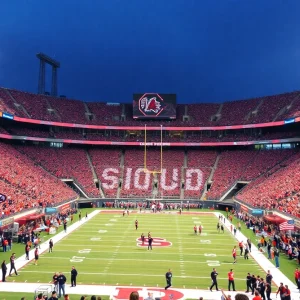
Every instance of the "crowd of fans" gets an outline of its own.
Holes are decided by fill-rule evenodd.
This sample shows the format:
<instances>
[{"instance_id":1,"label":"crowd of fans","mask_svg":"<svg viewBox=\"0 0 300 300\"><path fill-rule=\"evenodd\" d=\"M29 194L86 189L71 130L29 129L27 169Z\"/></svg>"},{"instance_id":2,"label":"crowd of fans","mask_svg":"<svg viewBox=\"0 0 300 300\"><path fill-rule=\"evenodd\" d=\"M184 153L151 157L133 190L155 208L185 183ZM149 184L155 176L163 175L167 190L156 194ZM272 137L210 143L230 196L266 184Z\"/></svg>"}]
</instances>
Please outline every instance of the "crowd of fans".
<instances>
[{"instance_id":1,"label":"crowd of fans","mask_svg":"<svg viewBox=\"0 0 300 300\"><path fill-rule=\"evenodd\" d=\"M64 148L60 149L37 147L23 146L19 146L18 149L24 153L29 157L35 162L40 165L48 171L58 178L63 179L74 179L80 187L84 189L88 196L93 197L99 196L99 190L96 186L93 181L93 175L91 167L88 161L87 154L84 150L80 149L70 149Z\"/></svg>"},{"instance_id":2,"label":"crowd of fans","mask_svg":"<svg viewBox=\"0 0 300 300\"><path fill-rule=\"evenodd\" d=\"M237 180L250 182L265 173L266 173L274 167L289 157L293 157L297 153L293 150L283 150L255 151L245 150L243 151L226 151L221 154L219 162L213 177L213 182L211 188L207 194L208 199L218 199L227 191L228 191ZM260 194L256 192L256 184L251 195L261 202ZM249 202L247 197L245 201Z\"/></svg>"},{"instance_id":3,"label":"crowd of fans","mask_svg":"<svg viewBox=\"0 0 300 300\"><path fill-rule=\"evenodd\" d=\"M252 229L254 233L260 237L259 241L257 245L259 249L263 252L267 253L269 259L272 259L274 254L273 248L279 249L282 254L287 256L291 260L295 260L296 264L300 264L300 237L286 232L284 231L280 231L279 224L269 222L264 220L264 217L258 217L252 216L245 212L239 211L241 212L234 211L234 215L245 223L248 229ZM298 229L295 229L296 234Z\"/></svg>"},{"instance_id":4,"label":"crowd of fans","mask_svg":"<svg viewBox=\"0 0 300 300\"><path fill-rule=\"evenodd\" d=\"M81 124L118 125L125 125L132 126L141 124L142 123L132 118L132 105L126 104L113 105L104 103L90 103L77 100L62 98L57 98L50 96L33 94L20 91L0 88L1 107L6 111L13 113L21 117L29 117L42 120L67 122ZM300 104L299 92L293 92L284 94L245 100L226 102L224 104L208 103L197 104L177 105L177 119L163 122L165 126L169 125L176 126L206 126L231 125L270 122L279 119L287 118L300 115ZM149 121L147 125L161 125L161 121Z\"/></svg>"},{"instance_id":5,"label":"crowd of fans","mask_svg":"<svg viewBox=\"0 0 300 300\"><path fill-rule=\"evenodd\" d=\"M6 199L0 203L0 216L6 216L15 213L27 208L51 206L55 204L68 200L75 199L77 196L75 192L58 179L48 173L43 169L35 165L33 161L25 156L8 144L0 143L0 193L6 196Z\"/></svg>"},{"instance_id":6,"label":"crowd of fans","mask_svg":"<svg viewBox=\"0 0 300 300\"><path fill-rule=\"evenodd\" d=\"M296 153L289 158L289 162L284 162L285 165L273 173L267 173L250 184L239 193L236 198L244 201L256 207L260 207L264 209L276 209L293 215L299 217L300 215L300 207L299 203L300 195L300 153Z\"/></svg>"},{"instance_id":7,"label":"crowd of fans","mask_svg":"<svg viewBox=\"0 0 300 300\"><path fill-rule=\"evenodd\" d=\"M150 174L144 173L144 149L129 148L122 152L120 149L98 148L92 148L87 151L79 148L49 148L34 146L13 146L1 143L0 148L1 159L0 164L0 193L6 196L5 201L0 202L0 217L18 212L23 209L51 205L70 199L74 199L77 195L74 191L63 183L60 179L71 179L90 197L126 198L135 197L158 198L199 199L203 196L207 199L218 199L238 181L248 182L247 186L240 191L236 198L251 205L265 209L277 209L296 216L300 215L299 199L300 195L300 172L300 153L295 150L279 150L257 151L243 150L224 151L219 153L209 150L188 150L186 156L184 150L163 150L163 173ZM147 161L145 166L152 171L160 171L160 149L150 147L146 154ZM199 180L200 188L196 190L187 189L187 180ZM201 170L200 178L187 174L187 170ZM211 174L211 185L206 195L204 189ZM145 184L146 175L150 178L149 185ZM193 182L188 182L192 187L197 185ZM99 180L99 187L95 184L95 180ZM139 176L134 176L135 172L139 172Z\"/></svg>"}]
</instances>

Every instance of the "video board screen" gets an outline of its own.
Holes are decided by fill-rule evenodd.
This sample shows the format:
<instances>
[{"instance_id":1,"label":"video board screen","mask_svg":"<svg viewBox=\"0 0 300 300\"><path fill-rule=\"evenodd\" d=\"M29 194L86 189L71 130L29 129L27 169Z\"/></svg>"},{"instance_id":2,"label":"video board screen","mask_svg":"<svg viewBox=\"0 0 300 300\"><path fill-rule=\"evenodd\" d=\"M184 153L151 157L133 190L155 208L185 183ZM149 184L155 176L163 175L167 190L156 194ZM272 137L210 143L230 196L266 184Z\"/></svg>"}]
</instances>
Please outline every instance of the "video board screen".
<instances>
[{"instance_id":1,"label":"video board screen","mask_svg":"<svg viewBox=\"0 0 300 300\"><path fill-rule=\"evenodd\" d=\"M170 94L148 93L142 94L133 94L133 118L136 119L176 119L176 94Z\"/></svg>"}]
</instances>

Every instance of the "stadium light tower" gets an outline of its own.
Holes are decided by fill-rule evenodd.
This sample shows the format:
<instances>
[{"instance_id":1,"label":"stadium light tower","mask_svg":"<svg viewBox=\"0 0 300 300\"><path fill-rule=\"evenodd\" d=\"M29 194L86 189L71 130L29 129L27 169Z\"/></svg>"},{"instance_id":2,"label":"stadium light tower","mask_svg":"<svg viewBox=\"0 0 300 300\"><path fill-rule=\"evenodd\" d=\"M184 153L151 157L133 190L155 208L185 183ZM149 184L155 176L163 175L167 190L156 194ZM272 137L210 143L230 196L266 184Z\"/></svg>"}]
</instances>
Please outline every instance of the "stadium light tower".
<instances>
[{"instance_id":1,"label":"stadium light tower","mask_svg":"<svg viewBox=\"0 0 300 300\"><path fill-rule=\"evenodd\" d=\"M39 78L38 85L38 94L44 94L45 92L45 65L46 63L52 66L52 78L51 95L53 96L57 96L57 70L60 66L60 62L57 61L42 53L39 53L36 55L40 62Z\"/></svg>"}]
</instances>

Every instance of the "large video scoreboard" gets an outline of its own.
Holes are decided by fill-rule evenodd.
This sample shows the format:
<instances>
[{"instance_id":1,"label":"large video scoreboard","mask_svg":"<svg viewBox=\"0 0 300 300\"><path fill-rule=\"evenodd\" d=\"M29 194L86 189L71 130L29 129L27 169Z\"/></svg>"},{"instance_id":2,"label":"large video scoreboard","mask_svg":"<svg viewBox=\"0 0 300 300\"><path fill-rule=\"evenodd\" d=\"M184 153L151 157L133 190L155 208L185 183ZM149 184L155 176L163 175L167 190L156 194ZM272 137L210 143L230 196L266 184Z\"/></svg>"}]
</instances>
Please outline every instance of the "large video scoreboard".
<instances>
[{"instance_id":1,"label":"large video scoreboard","mask_svg":"<svg viewBox=\"0 0 300 300\"><path fill-rule=\"evenodd\" d=\"M176 94L170 94L148 93L142 94L133 94L133 118L136 119L176 119Z\"/></svg>"}]
</instances>

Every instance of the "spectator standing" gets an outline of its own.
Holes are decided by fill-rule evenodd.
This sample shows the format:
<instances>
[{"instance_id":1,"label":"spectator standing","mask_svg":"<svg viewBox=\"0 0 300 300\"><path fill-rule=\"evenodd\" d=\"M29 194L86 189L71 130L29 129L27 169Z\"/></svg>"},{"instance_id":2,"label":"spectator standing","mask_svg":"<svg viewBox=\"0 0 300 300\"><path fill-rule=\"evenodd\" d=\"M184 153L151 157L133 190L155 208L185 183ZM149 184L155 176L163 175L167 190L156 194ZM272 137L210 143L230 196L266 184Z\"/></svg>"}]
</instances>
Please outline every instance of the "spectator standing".
<instances>
[{"instance_id":1,"label":"spectator standing","mask_svg":"<svg viewBox=\"0 0 300 300\"><path fill-rule=\"evenodd\" d=\"M152 245L153 239L150 235L150 237L148 237L148 250L150 250L151 249L152 251Z\"/></svg>"},{"instance_id":2,"label":"spectator standing","mask_svg":"<svg viewBox=\"0 0 300 300\"><path fill-rule=\"evenodd\" d=\"M52 239L50 239L49 244L49 253L52 252L53 252L53 248L54 244Z\"/></svg>"},{"instance_id":3,"label":"spectator standing","mask_svg":"<svg viewBox=\"0 0 300 300\"><path fill-rule=\"evenodd\" d=\"M3 252L7 252L8 242L9 241L5 238L4 238L2 246L3 246Z\"/></svg>"},{"instance_id":4,"label":"spectator standing","mask_svg":"<svg viewBox=\"0 0 300 300\"><path fill-rule=\"evenodd\" d=\"M288 285L285 285L285 291L283 297L284 295L284 300L291 300L291 293L288 287Z\"/></svg>"},{"instance_id":5,"label":"spectator standing","mask_svg":"<svg viewBox=\"0 0 300 300\"><path fill-rule=\"evenodd\" d=\"M17 271L15 267L15 262L16 256L15 258L15 253L12 253L11 257L10 258L10 269L9 276L12 276L11 273L14 269L15 273L16 277L18 275Z\"/></svg>"},{"instance_id":6,"label":"spectator standing","mask_svg":"<svg viewBox=\"0 0 300 300\"><path fill-rule=\"evenodd\" d=\"M268 259L271 259L271 252L272 244L270 240L269 240L267 245L267 249Z\"/></svg>"},{"instance_id":7,"label":"spectator standing","mask_svg":"<svg viewBox=\"0 0 300 300\"><path fill-rule=\"evenodd\" d=\"M35 256L34 263L36 266L39 258L39 251L37 247L36 246L34 253L34 258Z\"/></svg>"},{"instance_id":8,"label":"spectator standing","mask_svg":"<svg viewBox=\"0 0 300 300\"><path fill-rule=\"evenodd\" d=\"M76 287L76 280L78 273L74 266L72 266L71 273L71 287Z\"/></svg>"},{"instance_id":9,"label":"spectator standing","mask_svg":"<svg viewBox=\"0 0 300 300\"><path fill-rule=\"evenodd\" d=\"M57 273L55 273L53 277L54 291L58 292L58 278L59 274Z\"/></svg>"},{"instance_id":10,"label":"spectator standing","mask_svg":"<svg viewBox=\"0 0 300 300\"><path fill-rule=\"evenodd\" d=\"M6 280L5 281L7 270L6 262L4 259L1 265L2 275L2 282L5 282Z\"/></svg>"},{"instance_id":11,"label":"spectator standing","mask_svg":"<svg viewBox=\"0 0 300 300\"><path fill-rule=\"evenodd\" d=\"M214 269L213 267L213 271L211 273L212 284L210 288L211 293L212 292L212 288L215 286L216 287L216 291L218 291L218 287L217 278L218 274L215 267Z\"/></svg>"},{"instance_id":12,"label":"spectator standing","mask_svg":"<svg viewBox=\"0 0 300 300\"><path fill-rule=\"evenodd\" d=\"M266 276L266 283L267 283L271 285L272 280L273 276L271 275L270 270L268 270Z\"/></svg>"},{"instance_id":13,"label":"spectator standing","mask_svg":"<svg viewBox=\"0 0 300 300\"><path fill-rule=\"evenodd\" d=\"M165 290L166 290L170 287L172 286L172 272L170 268L166 274L165 273L166 280L167 286L166 284Z\"/></svg>"},{"instance_id":14,"label":"spectator standing","mask_svg":"<svg viewBox=\"0 0 300 300\"><path fill-rule=\"evenodd\" d=\"M249 252L251 252L251 244L252 246L251 241L248 237L247 242L247 243L249 247Z\"/></svg>"},{"instance_id":15,"label":"spectator standing","mask_svg":"<svg viewBox=\"0 0 300 300\"><path fill-rule=\"evenodd\" d=\"M266 292L267 300L271 300L270 296L271 294L271 284L267 283L266 284Z\"/></svg>"},{"instance_id":16,"label":"spectator standing","mask_svg":"<svg viewBox=\"0 0 300 300\"><path fill-rule=\"evenodd\" d=\"M252 281L252 278L249 272L246 277L246 282L247 290L244 292L248 293L249 291L250 288L251 290L253 295L252 283L251 285Z\"/></svg>"},{"instance_id":17,"label":"spectator standing","mask_svg":"<svg viewBox=\"0 0 300 300\"><path fill-rule=\"evenodd\" d=\"M279 292L280 296L281 300L285 300L284 297L285 292L285 288L283 284L284 283L280 283L280 287L279 285L277 292L276 293L276 298Z\"/></svg>"},{"instance_id":18,"label":"spectator standing","mask_svg":"<svg viewBox=\"0 0 300 300\"><path fill-rule=\"evenodd\" d=\"M142 245L144 245L145 237L143 233L142 232L141 237Z\"/></svg>"},{"instance_id":19,"label":"spectator standing","mask_svg":"<svg viewBox=\"0 0 300 300\"><path fill-rule=\"evenodd\" d=\"M274 251L274 256L276 268L279 268L280 264L279 266L279 252L278 248L275 248Z\"/></svg>"},{"instance_id":20,"label":"spectator standing","mask_svg":"<svg viewBox=\"0 0 300 300\"><path fill-rule=\"evenodd\" d=\"M263 300L266 300L265 295L265 283L263 278L260 278L259 289L260 294Z\"/></svg>"},{"instance_id":21,"label":"spectator standing","mask_svg":"<svg viewBox=\"0 0 300 300\"><path fill-rule=\"evenodd\" d=\"M244 259L249 259L249 246L247 242L245 244Z\"/></svg>"},{"instance_id":22,"label":"spectator standing","mask_svg":"<svg viewBox=\"0 0 300 300\"><path fill-rule=\"evenodd\" d=\"M243 256L243 252L244 248L243 241L241 241L239 242L240 256Z\"/></svg>"},{"instance_id":23,"label":"spectator standing","mask_svg":"<svg viewBox=\"0 0 300 300\"><path fill-rule=\"evenodd\" d=\"M63 224L64 230L65 234L67 231L67 221L65 218Z\"/></svg>"},{"instance_id":24,"label":"spectator standing","mask_svg":"<svg viewBox=\"0 0 300 300\"><path fill-rule=\"evenodd\" d=\"M233 289L234 292L235 290L234 275L233 269L229 269L231 270L228 272L228 289L230 292L231 285Z\"/></svg>"},{"instance_id":25,"label":"spectator standing","mask_svg":"<svg viewBox=\"0 0 300 300\"><path fill-rule=\"evenodd\" d=\"M254 274L253 273L251 280L251 284L252 294L253 296L255 289L256 291L256 278Z\"/></svg>"},{"instance_id":26,"label":"spectator standing","mask_svg":"<svg viewBox=\"0 0 300 300\"><path fill-rule=\"evenodd\" d=\"M65 287L66 279L65 275L61 272L60 271L57 281L58 281L58 285L59 293L58 298L62 297L61 296L61 292L62 292L64 297L65 293Z\"/></svg>"},{"instance_id":27,"label":"spectator standing","mask_svg":"<svg viewBox=\"0 0 300 300\"><path fill-rule=\"evenodd\" d=\"M30 246L28 241L25 246L25 259L28 260L29 260L29 256Z\"/></svg>"},{"instance_id":28,"label":"spectator standing","mask_svg":"<svg viewBox=\"0 0 300 300\"><path fill-rule=\"evenodd\" d=\"M236 252L236 247L235 245L232 251L232 254L234 262L233 261L234 265L237 261L236 258L237 253Z\"/></svg>"}]
</instances>

